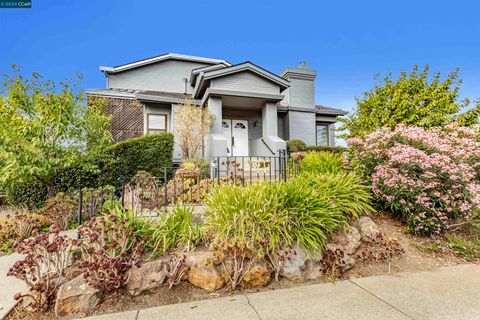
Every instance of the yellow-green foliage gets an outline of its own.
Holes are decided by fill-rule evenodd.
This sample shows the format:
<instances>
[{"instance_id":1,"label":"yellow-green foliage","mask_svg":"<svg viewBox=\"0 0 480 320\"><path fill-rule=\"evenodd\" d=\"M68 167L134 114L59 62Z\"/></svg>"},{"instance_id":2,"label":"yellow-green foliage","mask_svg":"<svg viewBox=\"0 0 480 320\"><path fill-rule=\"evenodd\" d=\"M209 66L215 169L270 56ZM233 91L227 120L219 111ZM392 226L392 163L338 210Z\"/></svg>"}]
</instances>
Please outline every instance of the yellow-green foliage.
<instances>
[{"instance_id":1,"label":"yellow-green foliage","mask_svg":"<svg viewBox=\"0 0 480 320\"><path fill-rule=\"evenodd\" d=\"M194 207L183 204L176 204L164 214L161 215L153 226L153 232L151 237L152 245L154 249L154 253L160 254L170 250L190 251L196 247L203 237L203 229L198 221L196 221L194 213Z\"/></svg>"},{"instance_id":2,"label":"yellow-green foliage","mask_svg":"<svg viewBox=\"0 0 480 320\"><path fill-rule=\"evenodd\" d=\"M317 174L332 173L337 173L343 171L343 155L341 154L330 152L322 152L308 151L310 152L305 152L304 156L300 163L300 173L313 173Z\"/></svg>"},{"instance_id":3,"label":"yellow-green foliage","mask_svg":"<svg viewBox=\"0 0 480 320\"><path fill-rule=\"evenodd\" d=\"M233 239L246 243L249 248L263 254L267 251L274 254L278 247L290 246L295 240L309 252L318 252L324 248L328 236L336 230L346 229L350 220L373 210L369 203L371 197L367 187L363 186L354 173L342 173L337 174L313 175L306 175L291 179L285 183L277 182L261 182L242 187L227 185L215 188L205 200L206 209L205 214L205 225L207 234L211 235L213 243L221 242L227 239Z\"/></svg>"}]
</instances>

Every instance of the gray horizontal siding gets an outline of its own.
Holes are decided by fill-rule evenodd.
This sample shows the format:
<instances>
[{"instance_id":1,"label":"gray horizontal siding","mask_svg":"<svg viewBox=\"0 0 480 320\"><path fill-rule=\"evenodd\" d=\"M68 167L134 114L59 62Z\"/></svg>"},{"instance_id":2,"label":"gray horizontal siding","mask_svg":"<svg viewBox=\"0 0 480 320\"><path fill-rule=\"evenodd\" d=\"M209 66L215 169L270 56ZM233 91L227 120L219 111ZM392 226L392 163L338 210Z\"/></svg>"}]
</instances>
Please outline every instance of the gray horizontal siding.
<instances>
[{"instance_id":1,"label":"gray horizontal siding","mask_svg":"<svg viewBox=\"0 0 480 320\"><path fill-rule=\"evenodd\" d=\"M278 85L259 76L251 72L245 71L243 72L218 78L212 79L211 84L211 88L233 90L264 93L275 94L280 94L280 89Z\"/></svg>"},{"instance_id":2,"label":"gray horizontal siding","mask_svg":"<svg viewBox=\"0 0 480 320\"><path fill-rule=\"evenodd\" d=\"M163 91L170 92L184 93L185 89L185 85L184 78L189 79L192 69L208 65L206 64L174 60L169 60L154 64L118 73L118 74L109 74L108 85L109 88L117 88L141 90ZM189 84L187 84L187 93L191 93L191 88Z\"/></svg>"},{"instance_id":3,"label":"gray horizontal siding","mask_svg":"<svg viewBox=\"0 0 480 320\"><path fill-rule=\"evenodd\" d=\"M316 123L315 120L315 113L290 111L288 114L289 124L289 139L299 139L303 141L308 145L316 145L315 128Z\"/></svg>"},{"instance_id":4,"label":"gray horizontal siding","mask_svg":"<svg viewBox=\"0 0 480 320\"><path fill-rule=\"evenodd\" d=\"M314 82L310 80L296 79L293 78L289 79L291 84L289 89L286 89L289 91L288 95L290 99L290 105L296 107L315 108L314 95Z\"/></svg>"}]
</instances>

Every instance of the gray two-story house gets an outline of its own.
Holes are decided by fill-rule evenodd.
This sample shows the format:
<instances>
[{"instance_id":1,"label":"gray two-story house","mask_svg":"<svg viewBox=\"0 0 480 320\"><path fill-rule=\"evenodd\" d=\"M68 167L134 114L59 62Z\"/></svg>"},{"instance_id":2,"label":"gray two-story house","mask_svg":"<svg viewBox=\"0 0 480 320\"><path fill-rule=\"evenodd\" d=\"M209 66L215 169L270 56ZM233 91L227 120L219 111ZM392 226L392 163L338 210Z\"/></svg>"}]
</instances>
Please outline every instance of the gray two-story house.
<instances>
[{"instance_id":1,"label":"gray two-story house","mask_svg":"<svg viewBox=\"0 0 480 320\"><path fill-rule=\"evenodd\" d=\"M318 145L333 146L335 142L335 125L337 116L345 115L346 111L315 104L314 83L317 73L302 62L298 67L288 67L279 75L262 68L249 61L237 64L232 64L224 60L199 57L170 53L113 67L99 67L106 77L106 88L86 90L88 95L105 97L110 100L106 110L112 114L111 129L115 142L147 134L163 131L175 132L175 122L174 113L175 107L187 98L202 107L208 108L215 118L211 131L205 138L205 147L202 155L208 159L218 156L268 156L277 155L278 151L286 148L286 139L301 139L308 145ZM177 144L173 158L180 161L181 155Z\"/></svg>"}]
</instances>

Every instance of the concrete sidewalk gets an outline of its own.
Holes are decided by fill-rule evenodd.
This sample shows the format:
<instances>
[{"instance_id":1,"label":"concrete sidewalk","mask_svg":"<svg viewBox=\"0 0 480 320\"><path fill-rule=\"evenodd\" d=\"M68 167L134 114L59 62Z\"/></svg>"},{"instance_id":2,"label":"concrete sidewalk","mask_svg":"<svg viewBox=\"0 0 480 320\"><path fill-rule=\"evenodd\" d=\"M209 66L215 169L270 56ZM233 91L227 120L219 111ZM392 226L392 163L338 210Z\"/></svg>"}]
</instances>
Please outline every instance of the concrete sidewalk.
<instances>
[{"instance_id":1,"label":"concrete sidewalk","mask_svg":"<svg viewBox=\"0 0 480 320\"><path fill-rule=\"evenodd\" d=\"M363 278L337 282L332 284L322 284L248 294L202 301L164 306L87 318L91 320L114 320L189 319L202 320L207 319L224 320L250 319L254 320L281 319L353 319L357 320L422 319L440 320L445 319L480 319L480 265L461 265L463 266L447 267L428 272L411 273Z\"/></svg>"}]
</instances>

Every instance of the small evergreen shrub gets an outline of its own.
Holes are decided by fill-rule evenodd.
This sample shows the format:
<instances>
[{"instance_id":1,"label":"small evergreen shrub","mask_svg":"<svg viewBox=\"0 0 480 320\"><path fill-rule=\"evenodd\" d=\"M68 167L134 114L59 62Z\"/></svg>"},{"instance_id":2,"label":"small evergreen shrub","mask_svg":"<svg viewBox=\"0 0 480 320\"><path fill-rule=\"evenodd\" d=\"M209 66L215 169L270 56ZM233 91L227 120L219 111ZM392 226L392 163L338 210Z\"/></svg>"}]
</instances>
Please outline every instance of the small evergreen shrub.
<instances>
[{"instance_id":1,"label":"small evergreen shrub","mask_svg":"<svg viewBox=\"0 0 480 320\"><path fill-rule=\"evenodd\" d=\"M287 140L286 144L287 146L287 150L291 152L295 152L304 151L307 149L307 146L305 142L301 140L297 139L293 139L291 140Z\"/></svg>"},{"instance_id":2,"label":"small evergreen shrub","mask_svg":"<svg viewBox=\"0 0 480 320\"><path fill-rule=\"evenodd\" d=\"M8 204L14 207L25 207L31 210L41 208L44 204L47 199L47 188L42 184L38 182L24 183L19 182L14 184L6 186L5 190L6 194L6 199Z\"/></svg>"},{"instance_id":3,"label":"small evergreen shrub","mask_svg":"<svg viewBox=\"0 0 480 320\"><path fill-rule=\"evenodd\" d=\"M349 150L348 149L344 147L338 146L309 146L305 148L305 151L327 152L328 152L340 154L342 154Z\"/></svg>"}]
</instances>

